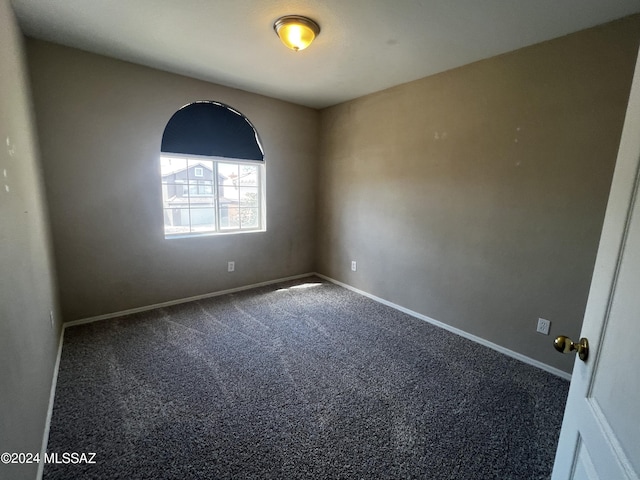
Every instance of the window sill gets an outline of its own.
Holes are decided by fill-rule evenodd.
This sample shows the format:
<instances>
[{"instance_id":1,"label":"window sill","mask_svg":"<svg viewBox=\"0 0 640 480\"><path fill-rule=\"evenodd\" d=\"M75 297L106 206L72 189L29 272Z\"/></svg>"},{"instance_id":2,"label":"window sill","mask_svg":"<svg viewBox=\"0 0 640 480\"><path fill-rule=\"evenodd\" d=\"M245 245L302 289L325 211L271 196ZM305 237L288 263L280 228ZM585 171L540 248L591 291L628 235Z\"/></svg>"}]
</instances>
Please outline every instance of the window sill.
<instances>
[{"instance_id":1,"label":"window sill","mask_svg":"<svg viewBox=\"0 0 640 480\"><path fill-rule=\"evenodd\" d=\"M240 234L246 234L263 233L267 231L265 227L264 229L246 230L236 230L220 232L213 232L191 233L165 234L165 240L180 239L190 238L213 237L226 236Z\"/></svg>"}]
</instances>

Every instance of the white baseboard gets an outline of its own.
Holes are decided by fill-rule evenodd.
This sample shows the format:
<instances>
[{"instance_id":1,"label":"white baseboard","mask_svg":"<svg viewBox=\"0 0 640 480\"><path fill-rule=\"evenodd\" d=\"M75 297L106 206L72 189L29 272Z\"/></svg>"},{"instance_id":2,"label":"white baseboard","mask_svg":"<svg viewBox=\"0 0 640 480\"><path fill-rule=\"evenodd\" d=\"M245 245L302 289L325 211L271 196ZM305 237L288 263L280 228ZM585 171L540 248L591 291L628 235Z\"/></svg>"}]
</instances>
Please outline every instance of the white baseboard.
<instances>
[{"instance_id":1,"label":"white baseboard","mask_svg":"<svg viewBox=\"0 0 640 480\"><path fill-rule=\"evenodd\" d=\"M199 295L146 306L77 320L64 323L62 337L64 333L64 328L72 326L104 320L155 309L228 294L287 281L294 280L314 275L341 286L390 307L480 344L528 364L536 367L567 380L571 380L571 374L524 355L452 326L386 300L317 272L309 272L303 274L277 279L220 291Z\"/></svg>"},{"instance_id":2,"label":"white baseboard","mask_svg":"<svg viewBox=\"0 0 640 480\"><path fill-rule=\"evenodd\" d=\"M234 288L205 294L189 297L174 300L150 305L111 313L67 322L64 323L64 327L69 327L118 317L146 311L180 304L242 291L273 284L298 279L314 275L316 274L312 272L276 279L244 286Z\"/></svg>"},{"instance_id":3,"label":"white baseboard","mask_svg":"<svg viewBox=\"0 0 640 480\"><path fill-rule=\"evenodd\" d=\"M59 342L54 367L50 391L48 407L46 416L41 449L40 456L41 461L39 461L36 479L41 480L42 478L45 464L44 460L47 449L49 435L53 409L54 405L57 382L62 350L65 327L63 324L60 334Z\"/></svg>"},{"instance_id":4,"label":"white baseboard","mask_svg":"<svg viewBox=\"0 0 640 480\"><path fill-rule=\"evenodd\" d=\"M482 338L424 315L391 302L324 275L315 273L319 277L369 298L373 300L429 323L485 346L530 365L534 366L566 380L571 380L571 374L559 369L506 348Z\"/></svg>"},{"instance_id":5,"label":"white baseboard","mask_svg":"<svg viewBox=\"0 0 640 480\"><path fill-rule=\"evenodd\" d=\"M282 278L215 292L175 300L117 312L63 323L61 331L56 359L53 373L48 406L43 436L40 458L43 459L47 450L48 441L53 410L58 376L65 331L67 327L104 320L121 316L179 304L197 300L209 298L259 287L306 277L314 275L313 271L308 273ZM40 461L38 467L36 479L41 480L43 475L44 467L44 461Z\"/></svg>"},{"instance_id":6,"label":"white baseboard","mask_svg":"<svg viewBox=\"0 0 640 480\"><path fill-rule=\"evenodd\" d=\"M113 313L81 319L64 323L61 331L50 391L49 402L43 435L41 458L44 458L47 448L48 440L53 409L62 349L65 331L67 327L109 319L150 310L228 294L315 275L328 281L419 319L444 329L528 364L536 367L567 380L571 380L571 374L546 364L454 327L386 300L317 272L307 273L253 284L235 288L160 303ZM44 462L40 461L38 468L36 480L41 480L44 468Z\"/></svg>"}]
</instances>

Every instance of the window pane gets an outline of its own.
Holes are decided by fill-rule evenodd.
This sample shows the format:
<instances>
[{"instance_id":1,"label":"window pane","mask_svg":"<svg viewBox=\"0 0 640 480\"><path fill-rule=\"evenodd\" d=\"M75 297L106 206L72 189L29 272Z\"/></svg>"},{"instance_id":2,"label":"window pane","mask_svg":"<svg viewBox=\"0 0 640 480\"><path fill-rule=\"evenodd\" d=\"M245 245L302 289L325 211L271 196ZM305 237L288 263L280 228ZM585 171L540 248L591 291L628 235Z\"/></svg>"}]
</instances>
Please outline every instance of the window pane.
<instances>
[{"instance_id":1,"label":"window pane","mask_svg":"<svg viewBox=\"0 0 640 480\"><path fill-rule=\"evenodd\" d=\"M213 193L213 186L211 182L204 182L199 185L198 190L199 194L210 195L214 194Z\"/></svg>"},{"instance_id":2,"label":"window pane","mask_svg":"<svg viewBox=\"0 0 640 480\"><path fill-rule=\"evenodd\" d=\"M218 193L220 204L233 203L237 205L240 201L239 193L239 189L232 185L218 185Z\"/></svg>"},{"instance_id":3,"label":"window pane","mask_svg":"<svg viewBox=\"0 0 640 480\"><path fill-rule=\"evenodd\" d=\"M214 196L210 195L195 195L190 197L189 203L192 208L205 207L211 207L215 206Z\"/></svg>"},{"instance_id":4,"label":"window pane","mask_svg":"<svg viewBox=\"0 0 640 480\"><path fill-rule=\"evenodd\" d=\"M213 177L213 161L209 160L195 159L188 159L188 178L192 180L211 180Z\"/></svg>"},{"instance_id":5,"label":"window pane","mask_svg":"<svg viewBox=\"0 0 640 480\"><path fill-rule=\"evenodd\" d=\"M240 207L258 207L258 187L240 187Z\"/></svg>"},{"instance_id":6,"label":"window pane","mask_svg":"<svg viewBox=\"0 0 640 480\"><path fill-rule=\"evenodd\" d=\"M258 208L241 208L239 212L240 218L241 228L245 229L254 228L258 228L259 224Z\"/></svg>"},{"instance_id":7,"label":"window pane","mask_svg":"<svg viewBox=\"0 0 640 480\"><path fill-rule=\"evenodd\" d=\"M182 195L183 186L174 184L162 184L162 192L164 208L168 208L175 205L181 201Z\"/></svg>"},{"instance_id":8,"label":"window pane","mask_svg":"<svg viewBox=\"0 0 640 480\"><path fill-rule=\"evenodd\" d=\"M190 213L188 208L168 208L164 210L164 216L165 234L171 234L188 233L190 230Z\"/></svg>"},{"instance_id":9,"label":"window pane","mask_svg":"<svg viewBox=\"0 0 640 480\"><path fill-rule=\"evenodd\" d=\"M187 166L187 160L183 158L179 158L161 157L161 174L163 183L173 183L178 177L182 178L180 174L182 173L184 176Z\"/></svg>"},{"instance_id":10,"label":"window pane","mask_svg":"<svg viewBox=\"0 0 640 480\"><path fill-rule=\"evenodd\" d=\"M221 205L219 209L220 213L220 228L224 230L225 229L237 229L240 227L240 223L237 205Z\"/></svg>"},{"instance_id":11,"label":"window pane","mask_svg":"<svg viewBox=\"0 0 640 480\"><path fill-rule=\"evenodd\" d=\"M240 165L239 180L239 185L244 186L258 186L258 166L252 165Z\"/></svg>"},{"instance_id":12,"label":"window pane","mask_svg":"<svg viewBox=\"0 0 640 480\"><path fill-rule=\"evenodd\" d=\"M211 208L195 208L191 207L191 232L203 232L215 230L215 209Z\"/></svg>"},{"instance_id":13,"label":"window pane","mask_svg":"<svg viewBox=\"0 0 640 480\"><path fill-rule=\"evenodd\" d=\"M230 180L232 185L236 185L239 174L239 165L236 163L230 163L218 162L218 174L226 179Z\"/></svg>"},{"instance_id":14,"label":"window pane","mask_svg":"<svg viewBox=\"0 0 640 480\"><path fill-rule=\"evenodd\" d=\"M190 180L188 190L190 195L209 195L213 194L213 186L212 182L208 181L196 180Z\"/></svg>"}]
</instances>

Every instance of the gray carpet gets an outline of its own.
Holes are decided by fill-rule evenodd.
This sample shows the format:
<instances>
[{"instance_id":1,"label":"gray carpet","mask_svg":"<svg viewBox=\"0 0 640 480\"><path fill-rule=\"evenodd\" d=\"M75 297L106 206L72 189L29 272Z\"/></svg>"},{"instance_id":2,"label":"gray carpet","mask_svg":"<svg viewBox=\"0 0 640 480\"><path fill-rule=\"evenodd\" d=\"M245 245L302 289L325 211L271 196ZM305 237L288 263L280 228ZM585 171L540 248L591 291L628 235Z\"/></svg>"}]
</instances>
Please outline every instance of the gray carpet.
<instances>
[{"instance_id":1,"label":"gray carpet","mask_svg":"<svg viewBox=\"0 0 640 480\"><path fill-rule=\"evenodd\" d=\"M66 329L48 446L48 452L96 452L95 464L48 464L43 472L47 479L549 479L568 388L568 382L325 281L313 277Z\"/></svg>"}]
</instances>

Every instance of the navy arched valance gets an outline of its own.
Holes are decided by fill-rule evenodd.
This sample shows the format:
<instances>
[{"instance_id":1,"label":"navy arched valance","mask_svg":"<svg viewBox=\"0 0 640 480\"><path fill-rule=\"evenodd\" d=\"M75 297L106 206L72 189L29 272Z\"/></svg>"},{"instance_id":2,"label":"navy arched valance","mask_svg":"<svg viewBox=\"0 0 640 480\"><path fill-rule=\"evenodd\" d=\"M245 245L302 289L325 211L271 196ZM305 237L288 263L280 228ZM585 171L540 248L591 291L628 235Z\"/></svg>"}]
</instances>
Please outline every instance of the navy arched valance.
<instances>
[{"instance_id":1,"label":"navy arched valance","mask_svg":"<svg viewBox=\"0 0 640 480\"><path fill-rule=\"evenodd\" d=\"M225 105L215 102L195 102L183 107L172 116L164 130L161 149L162 153L172 153L222 157L263 161L264 155L256 131L247 118L238 112Z\"/></svg>"}]
</instances>

